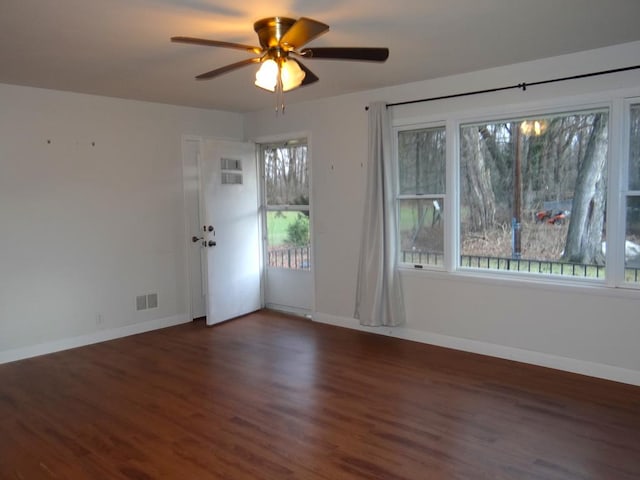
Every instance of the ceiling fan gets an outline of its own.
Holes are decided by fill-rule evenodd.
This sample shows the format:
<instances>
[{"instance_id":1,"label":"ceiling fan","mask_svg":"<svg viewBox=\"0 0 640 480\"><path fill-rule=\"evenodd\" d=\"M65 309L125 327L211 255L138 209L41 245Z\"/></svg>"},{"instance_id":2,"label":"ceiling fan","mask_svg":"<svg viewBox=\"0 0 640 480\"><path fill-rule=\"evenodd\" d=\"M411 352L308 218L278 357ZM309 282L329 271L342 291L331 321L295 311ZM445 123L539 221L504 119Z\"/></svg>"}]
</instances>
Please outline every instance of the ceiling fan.
<instances>
[{"instance_id":1,"label":"ceiling fan","mask_svg":"<svg viewBox=\"0 0 640 480\"><path fill-rule=\"evenodd\" d=\"M319 78L300 62L299 58L383 62L387 60L389 53L388 48L354 47L331 47L301 48L306 44L329 30L329 26L321 22L304 17L297 20L285 17L270 17L256 21L253 27L259 38L260 47L228 42L181 36L171 37L172 42L227 48L242 50L257 56L224 66L196 76L197 80L207 80L252 64L262 64L256 75L256 86L281 94L286 91L316 82Z\"/></svg>"}]
</instances>

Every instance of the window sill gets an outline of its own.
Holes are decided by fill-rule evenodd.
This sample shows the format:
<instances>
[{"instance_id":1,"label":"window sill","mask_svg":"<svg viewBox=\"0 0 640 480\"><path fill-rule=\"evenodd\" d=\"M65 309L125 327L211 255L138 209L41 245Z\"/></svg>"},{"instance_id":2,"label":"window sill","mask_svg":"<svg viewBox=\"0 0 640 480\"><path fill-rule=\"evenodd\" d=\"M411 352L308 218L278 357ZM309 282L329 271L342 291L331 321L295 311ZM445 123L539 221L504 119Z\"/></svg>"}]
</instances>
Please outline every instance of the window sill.
<instances>
[{"instance_id":1,"label":"window sill","mask_svg":"<svg viewBox=\"0 0 640 480\"><path fill-rule=\"evenodd\" d=\"M402 265L399 269L401 277L412 278L423 278L436 279L440 281L460 282L480 284L511 288L528 289L568 293L575 293L608 297L635 299L640 299L640 286L630 285L610 286L601 280L591 280L577 281L566 278L560 278L545 276L538 278L531 278L534 276L514 273L500 274L484 271L458 270L454 272L430 268L417 269Z\"/></svg>"}]
</instances>

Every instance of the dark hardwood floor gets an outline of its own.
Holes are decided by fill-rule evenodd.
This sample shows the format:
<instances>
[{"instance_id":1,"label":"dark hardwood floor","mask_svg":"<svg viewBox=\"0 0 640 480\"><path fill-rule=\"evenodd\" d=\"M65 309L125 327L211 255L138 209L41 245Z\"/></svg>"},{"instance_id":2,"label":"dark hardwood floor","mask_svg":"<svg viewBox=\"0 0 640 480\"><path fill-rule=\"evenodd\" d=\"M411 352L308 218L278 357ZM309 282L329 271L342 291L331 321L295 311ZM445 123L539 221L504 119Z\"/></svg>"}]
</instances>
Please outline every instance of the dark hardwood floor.
<instances>
[{"instance_id":1,"label":"dark hardwood floor","mask_svg":"<svg viewBox=\"0 0 640 480\"><path fill-rule=\"evenodd\" d=\"M0 366L0 479L327 479L519 479L583 479L628 480L640 478L640 388L636 387L324 325L269 312L261 312L208 329L199 322Z\"/></svg>"}]
</instances>

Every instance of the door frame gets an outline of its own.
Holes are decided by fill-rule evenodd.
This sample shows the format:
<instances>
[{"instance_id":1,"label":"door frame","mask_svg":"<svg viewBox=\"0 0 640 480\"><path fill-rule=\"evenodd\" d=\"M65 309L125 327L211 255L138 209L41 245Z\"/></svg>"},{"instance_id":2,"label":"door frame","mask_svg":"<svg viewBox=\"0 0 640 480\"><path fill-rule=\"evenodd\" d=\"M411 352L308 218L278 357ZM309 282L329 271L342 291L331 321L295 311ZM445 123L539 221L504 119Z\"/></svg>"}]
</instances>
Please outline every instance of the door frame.
<instances>
[{"instance_id":1,"label":"door frame","mask_svg":"<svg viewBox=\"0 0 640 480\"><path fill-rule=\"evenodd\" d=\"M283 309L286 313L298 315L314 317L316 309L316 292L315 288L317 267L315 251L315 219L313 193L313 158L312 137L311 132L305 131L299 131L290 133L256 137L249 140L257 145L284 142L294 139L301 138L305 138L307 145L308 168L309 182L310 213L309 232L311 240L310 254L312 261L311 282L311 309L309 312L300 310L294 307ZM263 165L258 147L256 158L260 183L259 187L261 222L260 223L260 232L262 240L262 256L263 260L261 281L263 305L266 305L266 298L267 272L268 268L266 264L268 257L266 249L267 247L264 235L266 228L264 221L265 215L263 202L264 198Z\"/></svg>"},{"instance_id":2,"label":"door frame","mask_svg":"<svg viewBox=\"0 0 640 480\"><path fill-rule=\"evenodd\" d=\"M203 136L184 134L181 138L181 154L182 184L183 204L184 230L183 234L184 242L185 268L183 273L186 287L185 292L185 301L189 319L193 321L192 292L196 287L192 282L191 276L192 272L192 268L190 256L191 249L194 247L191 238L192 234L189 223L189 216L194 213L190 211L187 201L187 186L188 176L186 173L186 142L193 142L198 144L198 156L202 151ZM196 160L197 178L196 192L199 199L200 196L200 177L199 161ZM204 283L205 277L203 272L201 276L202 280L200 287L203 292L205 287ZM196 213L201 224L201 217L200 208ZM202 257L200 254L201 262L201 269L204 267ZM205 316L206 314L206 300L205 302Z\"/></svg>"}]
</instances>

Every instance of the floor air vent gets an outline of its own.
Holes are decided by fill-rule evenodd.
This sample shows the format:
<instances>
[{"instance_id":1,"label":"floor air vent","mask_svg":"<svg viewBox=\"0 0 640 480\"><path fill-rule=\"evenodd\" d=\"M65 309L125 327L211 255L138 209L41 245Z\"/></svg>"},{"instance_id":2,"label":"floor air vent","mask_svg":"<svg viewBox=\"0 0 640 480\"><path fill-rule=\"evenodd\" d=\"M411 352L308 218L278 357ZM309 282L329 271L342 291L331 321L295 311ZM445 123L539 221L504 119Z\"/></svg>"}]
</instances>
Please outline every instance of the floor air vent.
<instances>
[{"instance_id":1,"label":"floor air vent","mask_svg":"<svg viewBox=\"0 0 640 480\"><path fill-rule=\"evenodd\" d=\"M136 296L136 309L137 311L156 308L158 307L158 293L152 293L150 294Z\"/></svg>"}]
</instances>

